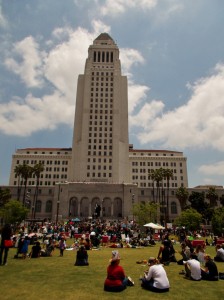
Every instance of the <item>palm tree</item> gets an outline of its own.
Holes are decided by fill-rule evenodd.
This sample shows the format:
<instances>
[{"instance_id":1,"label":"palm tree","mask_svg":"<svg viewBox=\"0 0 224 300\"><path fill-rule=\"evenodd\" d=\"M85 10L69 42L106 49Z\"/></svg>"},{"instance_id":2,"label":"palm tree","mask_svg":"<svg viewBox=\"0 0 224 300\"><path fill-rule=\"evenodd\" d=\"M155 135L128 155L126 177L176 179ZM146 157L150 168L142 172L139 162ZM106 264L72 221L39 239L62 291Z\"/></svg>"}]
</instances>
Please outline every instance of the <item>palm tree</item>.
<instances>
[{"instance_id":1,"label":"palm tree","mask_svg":"<svg viewBox=\"0 0 224 300\"><path fill-rule=\"evenodd\" d=\"M160 204L160 183L162 182L163 178L163 170L161 167L160 169L156 169L151 171L150 176L153 181L153 200L154 198L154 182L156 182L156 191L157 189L156 196L156 201L154 201L158 204ZM159 211L160 209L159 205L158 205L157 222L160 218L159 214L160 215Z\"/></svg>"},{"instance_id":2,"label":"palm tree","mask_svg":"<svg viewBox=\"0 0 224 300\"><path fill-rule=\"evenodd\" d=\"M167 184L167 191L166 206L166 224L169 220L169 189L170 179L173 179L173 170L171 169L164 169L163 173L164 175L165 180L166 178Z\"/></svg>"},{"instance_id":3,"label":"palm tree","mask_svg":"<svg viewBox=\"0 0 224 300\"><path fill-rule=\"evenodd\" d=\"M26 164L23 164L21 170L21 176L23 180L24 186L23 201L23 205L25 205L26 192L27 184L28 179L32 176L33 170L34 169L30 166Z\"/></svg>"},{"instance_id":4,"label":"palm tree","mask_svg":"<svg viewBox=\"0 0 224 300\"><path fill-rule=\"evenodd\" d=\"M17 198L18 202L20 200L21 188L22 183L21 178L23 165L18 165L14 168L14 172L17 178L18 178L17 183Z\"/></svg>"},{"instance_id":5,"label":"palm tree","mask_svg":"<svg viewBox=\"0 0 224 300\"><path fill-rule=\"evenodd\" d=\"M186 203L189 197L189 192L188 192L186 187L179 187L176 192L176 197L179 201L180 202L181 210L185 210L184 209L186 205Z\"/></svg>"},{"instance_id":6,"label":"palm tree","mask_svg":"<svg viewBox=\"0 0 224 300\"><path fill-rule=\"evenodd\" d=\"M210 206L213 207L217 206L218 195L216 191L215 187L209 187L208 192L206 195L206 197L210 202Z\"/></svg>"},{"instance_id":7,"label":"palm tree","mask_svg":"<svg viewBox=\"0 0 224 300\"><path fill-rule=\"evenodd\" d=\"M37 197L38 199L39 183L40 175L44 170L44 165L41 163L37 164L33 167L33 174L35 175L36 179L36 184L34 196L32 210L32 218L36 219L35 218L36 207Z\"/></svg>"}]
</instances>

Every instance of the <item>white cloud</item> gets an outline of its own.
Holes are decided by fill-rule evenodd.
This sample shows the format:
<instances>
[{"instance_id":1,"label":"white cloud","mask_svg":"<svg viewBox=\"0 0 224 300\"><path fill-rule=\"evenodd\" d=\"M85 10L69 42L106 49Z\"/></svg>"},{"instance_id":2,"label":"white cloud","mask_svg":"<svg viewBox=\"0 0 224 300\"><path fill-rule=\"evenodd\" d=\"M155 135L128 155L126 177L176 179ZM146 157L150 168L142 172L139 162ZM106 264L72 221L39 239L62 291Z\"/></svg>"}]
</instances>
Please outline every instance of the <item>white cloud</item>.
<instances>
[{"instance_id":1,"label":"white cloud","mask_svg":"<svg viewBox=\"0 0 224 300\"><path fill-rule=\"evenodd\" d=\"M132 67L133 66L144 63L144 59L140 52L134 49L125 48L121 48L120 51L120 59L122 63L122 69L124 74L129 72L129 71Z\"/></svg>"},{"instance_id":2,"label":"white cloud","mask_svg":"<svg viewBox=\"0 0 224 300\"><path fill-rule=\"evenodd\" d=\"M8 23L4 15L3 16L2 7L2 1L0 1L0 27L5 27L9 24Z\"/></svg>"},{"instance_id":3,"label":"white cloud","mask_svg":"<svg viewBox=\"0 0 224 300\"><path fill-rule=\"evenodd\" d=\"M203 78L197 81L192 87L192 95L188 103L174 110L162 114L162 106L160 111L157 112L157 116L146 124L142 122L142 132L137 136L142 144L156 142L160 143L163 147L181 148L194 147L211 147L220 151L224 151L224 137L223 133L224 123L224 65L220 64L216 66L213 74L209 77ZM146 118L146 112L142 110L135 116L141 120Z\"/></svg>"},{"instance_id":4,"label":"white cloud","mask_svg":"<svg viewBox=\"0 0 224 300\"><path fill-rule=\"evenodd\" d=\"M24 99L14 99L8 103L0 104L0 111L1 109L0 118L0 128L3 133L8 135L23 136L28 136L35 132L48 129L51 130L55 129L60 122L67 124L73 121L74 115L74 106L64 105L65 101L65 97L56 91L51 95L46 95L42 98L35 98L30 94Z\"/></svg>"},{"instance_id":5,"label":"white cloud","mask_svg":"<svg viewBox=\"0 0 224 300\"><path fill-rule=\"evenodd\" d=\"M107 15L114 16L124 13L128 8L141 9L151 9L155 7L158 1L159 0L106 0L104 5L102 5L100 10L101 14L105 16Z\"/></svg>"},{"instance_id":6,"label":"white cloud","mask_svg":"<svg viewBox=\"0 0 224 300\"><path fill-rule=\"evenodd\" d=\"M29 87L40 87L43 83L41 79L42 73L42 62L44 54L39 51L39 47L37 43L33 37L30 36L15 44L13 50L14 53L17 58L10 57L5 60L5 64L7 68L13 72L21 77L25 84Z\"/></svg>"},{"instance_id":7,"label":"white cloud","mask_svg":"<svg viewBox=\"0 0 224 300\"><path fill-rule=\"evenodd\" d=\"M199 167L199 172L203 174L208 175L223 176L224 174L224 161L219 161L219 162L211 164L203 165Z\"/></svg>"},{"instance_id":8,"label":"white cloud","mask_svg":"<svg viewBox=\"0 0 224 300\"><path fill-rule=\"evenodd\" d=\"M52 40L45 42L51 48L47 51L42 51L33 37L27 37L23 40L15 44L12 52L20 57L8 58L5 63L8 69L19 75L27 86L32 87L40 86L44 81L46 86L49 81L54 87L53 91L45 94L37 98L30 93L23 99L15 97L8 103L0 104L0 130L6 134L20 136L26 136L30 135L34 132L46 129L54 129L61 123L68 124L73 127L77 80L79 74L84 74L84 69L85 61L88 55L88 47L98 35L103 31L108 31L111 29L102 22L94 20L92 23L93 31L91 33L80 27L75 30L69 27L57 28L52 32ZM122 60L122 64L125 70L131 78L131 68L138 63L143 63L144 59L139 52L133 49L121 49ZM148 87L134 84L130 79L129 96L130 94L129 111L132 112L145 98ZM22 63L18 61L22 57Z\"/></svg>"}]
</instances>

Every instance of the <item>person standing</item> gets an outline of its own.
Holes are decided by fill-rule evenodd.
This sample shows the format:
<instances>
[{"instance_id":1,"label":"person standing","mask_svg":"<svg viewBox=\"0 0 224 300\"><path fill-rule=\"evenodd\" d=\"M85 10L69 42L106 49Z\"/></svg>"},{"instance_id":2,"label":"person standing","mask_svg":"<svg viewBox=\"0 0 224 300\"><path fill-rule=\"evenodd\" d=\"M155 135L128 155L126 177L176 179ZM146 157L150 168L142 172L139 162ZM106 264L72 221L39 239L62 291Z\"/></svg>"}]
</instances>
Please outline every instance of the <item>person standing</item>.
<instances>
[{"instance_id":1,"label":"person standing","mask_svg":"<svg viewBox=\"0 0 224 300\"><path fill-rule=\"evenodd\" d=\"M5 246L5 240L9 240L11 239L12 231L10 224L5 224L5 225L2 229L1 233L1 237L0 254L0 265L7 265L7 261L9 248Z\"/></svg>"},{"instance_id":2,"label":"person standing","mask_svg":"<svg viewBox=\"0 0 224 300\"><path fill-rule=\"evenodd\" d=\"M157 260L153 257L151 257L148 262L149 268L148 272L145 272L144 276L145 277L141 278L142 283L141 284L142 288L149 290L153 292L161 293L169 291L170 285L166 272L162 264L157 264Z\"/></svg>"},{"instance_id":3,"label":"person standing","mask_svg":"<svg viewBox=\"0 0 224 300\"><path fill-rule=\"evenodd\" d=\"M66 244L64 236L63 238L62 236L59 242L60 256L61 257L63 257L64 250L66 249Z\"/></svg>"}]
</instances>

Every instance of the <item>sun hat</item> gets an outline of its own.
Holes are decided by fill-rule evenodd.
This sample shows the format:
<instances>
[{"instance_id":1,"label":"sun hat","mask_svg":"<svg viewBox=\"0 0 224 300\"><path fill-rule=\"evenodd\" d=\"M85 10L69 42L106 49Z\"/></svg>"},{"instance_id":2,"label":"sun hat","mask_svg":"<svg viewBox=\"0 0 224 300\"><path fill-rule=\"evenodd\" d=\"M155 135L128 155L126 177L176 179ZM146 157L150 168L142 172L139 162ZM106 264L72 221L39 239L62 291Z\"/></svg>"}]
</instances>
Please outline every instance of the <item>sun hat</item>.
<instances>
[{"instance_id":1,"label":"sun hat","mask_svg":"<svg viewBox=\"0 0 224 300\"><path fill-rule=\"evenodd\" d=\"M112 256L110 260L110 262L114 262L120 260L120 256L118 251L114 250L113 252L112 250Z\"/></svg>"}]
</instances>

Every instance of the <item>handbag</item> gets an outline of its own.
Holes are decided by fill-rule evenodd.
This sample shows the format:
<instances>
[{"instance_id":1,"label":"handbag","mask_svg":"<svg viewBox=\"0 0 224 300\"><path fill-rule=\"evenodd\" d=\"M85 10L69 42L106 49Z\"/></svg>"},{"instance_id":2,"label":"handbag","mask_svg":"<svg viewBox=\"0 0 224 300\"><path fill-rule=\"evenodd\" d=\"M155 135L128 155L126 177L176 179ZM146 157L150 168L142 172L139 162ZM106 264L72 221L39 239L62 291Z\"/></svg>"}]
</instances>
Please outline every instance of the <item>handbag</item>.
<instances>
[{"instance_id":1,"label":"handbag","mask_svg":"<svg viewBox=\"0 0 224 300\"><path fill-rule=\"evenodd\" d=\"M7 248L13 247L13 243L11 239L9 240L4 240L4 246Z\"/></svg>"}]
</instances>

